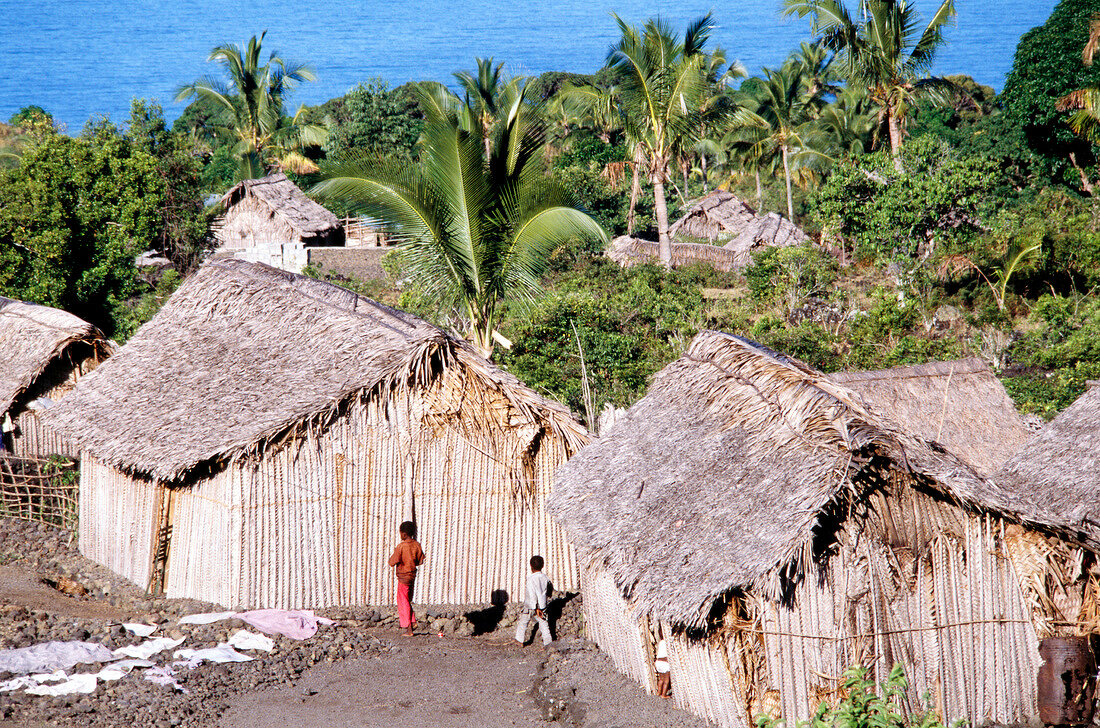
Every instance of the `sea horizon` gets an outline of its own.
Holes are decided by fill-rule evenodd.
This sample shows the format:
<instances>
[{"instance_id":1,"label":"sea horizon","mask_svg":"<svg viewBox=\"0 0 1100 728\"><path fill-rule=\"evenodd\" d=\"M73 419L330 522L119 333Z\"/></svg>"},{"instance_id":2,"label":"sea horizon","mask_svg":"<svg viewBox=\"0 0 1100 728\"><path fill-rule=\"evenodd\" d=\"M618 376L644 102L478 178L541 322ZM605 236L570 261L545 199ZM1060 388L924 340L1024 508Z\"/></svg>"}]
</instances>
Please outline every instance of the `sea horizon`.
<instances>
[{"instance_id":1,"label":"sea horizon","mask_svg":"<svg viewBox=\"0 0 1100 728\"><path fill-rule=\"evenodd\" d=\"M187 104L173 100L179 86L219 70L205 59L213 47L226 43L244 44L251 35L267 30L264 52L275 51L288 60L309 63L319 80L299 86L288 98L289 106L316 105L378 77L394 87L408 81L431 80L453 83L453 72L475 68L475 57L494 57L510 75L537 75L550 70L592 74L602 66L608 46L619 36L612 10L634 25L659 15L680 32L689 21L713 10L717 26L711 45L724 48L730 60L739 60L753 76L764 66L777 66L802 42L811 40L808 19L782 18L779 0L752 0L730 9L688 2L623 0L612 4L562 0L545 9L545 5L489 0L445 3L434 0L413 0L401 4L372 1L304 5L287 0L119 1L85 0L38 4L0 0L0 13L10 19L0 30L0 57L8 71L8 81L0 85L0 121L31 104L43 107L70 133L77 133L91 117L105 116L118 123L127 119L132 98L157 100L170 121L178 117ZM931 70L937 75L966 74L1000 92L1020 35L1047 20L1055 1L1008 0L995 6L975 0L956 0L957 20L945 33L946 41ZM933 0L916 0L924 19L939 5Z\"/></svg>"}]
</instances>

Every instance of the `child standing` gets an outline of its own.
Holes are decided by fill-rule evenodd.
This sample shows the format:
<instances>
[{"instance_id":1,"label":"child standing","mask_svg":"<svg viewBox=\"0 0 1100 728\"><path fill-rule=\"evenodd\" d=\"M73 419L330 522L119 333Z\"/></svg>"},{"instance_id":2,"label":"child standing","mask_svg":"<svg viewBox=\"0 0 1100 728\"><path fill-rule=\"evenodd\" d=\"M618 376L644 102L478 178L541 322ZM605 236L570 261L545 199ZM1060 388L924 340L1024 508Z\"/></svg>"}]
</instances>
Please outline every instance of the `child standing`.
<instances>
[{"instance_id":1,"label":"child standing","mask_svg":"<svg viewBox=\"0 0 1100 728\"><path fill-rule=\"evenodd\" d=\"M400 626L405 630L402 636L412 636L417 623L411 607L411 596L418 566L423 563L425 556L420 544L416 540L416 526L412 521L405 521L399 527L401 541L396 548L388 563L395 568L398 583L396 599Z\"/></svg>"},{"instance_id":2,"label":"child standing","mask_svg":"<svg viewBox=\"0 0 1100 728\"><path fill-rule=\"evenodd\" d=\"M662 698L670 698L671 692L670 667L668 659L667 646L665 639L662 635L658 642L656 649L655 668L657 680L657 695Z\"/></svg>"},{"instance_id":3,"label":"child standing","mask_svg":"<svg viewBox=\"0 0 1100 728\"><path fill-rule=\"evenodd\" d=\"M523 610L517 624L515 639L522 645L526 640L526 635L531 616L535 616L544 646L548 646L552 641L548 622L545 615L547 594L549 581L543 572L544 560L540 555L531 556L530 563L531 573L526 582L526 592Z\"/></svg>"}]
</instances>

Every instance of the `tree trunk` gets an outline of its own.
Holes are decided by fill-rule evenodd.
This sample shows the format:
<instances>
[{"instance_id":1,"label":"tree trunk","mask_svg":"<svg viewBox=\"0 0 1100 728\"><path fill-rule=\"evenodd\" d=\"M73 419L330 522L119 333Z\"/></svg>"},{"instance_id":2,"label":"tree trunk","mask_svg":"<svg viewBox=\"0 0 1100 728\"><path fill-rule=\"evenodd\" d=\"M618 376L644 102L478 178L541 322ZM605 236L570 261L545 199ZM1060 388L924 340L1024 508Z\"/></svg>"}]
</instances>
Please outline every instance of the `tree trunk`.
<instances>
[{"instance_id":1,"label":"tree trunk","mask_svg":"<svg viewBox=\"0 0 1100 728\"><path fill-rule=\"evenodd\" d=\"M759 170L755 170L756 196L756 211L760 212L762 208L762 194L763 196L761 179Z\"/></svg>"},{"instance_id":2,"label":"tree trunk","mask_svg":"<svg viewBox=\"0 0 1100 728\"><path fill-rule=\"evenodd\" d=\"M641 161L636 151L632 167L632 182L630 202L629 204L627 222L627 235L633 235L635 223L635 214L637 202L641 190L640 177Z\"/></svg>"},{"instance_id":3,"label":"tree trunk","mask_svg":"<svg viewBox=\"0 0 1100 728\"><path fill-rule=\"evenodd\" d=\"M681 168L683 180L683 191L681 196L684 198L685 203L688 196L689 196L688 181L690 166L688 160L686 159L681 161Z\"/></svg>"},{"instance_id":4,"label":"tree trunk","mask_svg":"<svg viewBox=\"0 0 1100 728\"><path fill-rule=\"evenodd\" d=\"M1085 171L1078 163L1074 152L1069 152L1068 158L1073 166L1079 174L1083 189L1091 197L1095 196L1094 192L1094 188L1089 179Z\"/></svg>"},{"instance_id":5,"label":"tree trunk","mask_svg":"<svg viewBox=\"0 0 1100 728\"><path fill-rule=\"evenodd\" d=\"M781 146L782 154L782 158L784 169L786 188L788 219L793 223L793 211L792 190L791 179L788 160L788 148L785 144Z\"/></svg>"},{"instance_id":6,"label":"tree trunk","mask_svg":"<svg viewBox=\"0 0 1100 728\"><path fill-rule=\"evenodd\" d=\"M901 159L901 150L902 142L900 122L893 110L887 107L887 116L892 156L895 169L900 173L904 172Z\"/></svg>"},{"instance_id":7,"label":"tree trunk","mask_svg":"<svg viewBox=\"0 0 1100 728\"><path fill-rule=\"evenodd\" d=\"M709 194L709 188L707 172L707 159L706 154L701 154L701 167L703 190L704 195Z\"/></svg>"},{"instance_id":8,"label":"tree trunk","mask_svg":"<svg viewBox=\"0 0 1100 728\"><path fill-rule=\"evenodd\" d=\"M670 269L672 257L671 244L668 229L668 219L663 178L658 173L654 177L653 185L654 189L654 199L659 238L659 258L666 269Z\"/></svg>"}]
</instances>

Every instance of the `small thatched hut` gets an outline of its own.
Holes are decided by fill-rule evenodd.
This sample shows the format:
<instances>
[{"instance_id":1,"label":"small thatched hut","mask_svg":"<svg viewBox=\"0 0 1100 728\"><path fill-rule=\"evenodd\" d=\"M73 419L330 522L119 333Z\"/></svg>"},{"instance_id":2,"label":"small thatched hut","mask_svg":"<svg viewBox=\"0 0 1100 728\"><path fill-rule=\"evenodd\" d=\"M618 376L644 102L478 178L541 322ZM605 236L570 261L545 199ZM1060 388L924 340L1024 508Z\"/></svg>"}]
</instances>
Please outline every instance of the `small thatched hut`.
<instances>
[{"instance_id":1,"label":"small thatched hut","mask_svg":"<svg viewBox=\"0 0 1100 728\"><path fill-rule=\"evenodd\" d=\"M723 241L737 236L759 219L756 211L730 192L723 190L715 190L698 201L678 220L671 225L669 232L673 238L684 237L715 242Z\"/></svg>"},{"instance_id":2,"label":"small thatched hut","mask_svg":"<svg viewBox=\"0 0 1100 728\"><path fill-rule=\"evenodd\" d=\"M962 360L939 362L874 371L834 373L828 376L831 380L855 392L878 411L886 412L909 433L925 440L938 442L984 477L989 476L1024 445L1031 433L1004 387L991 368L980 358L967 358Z\"/></svg>"},{"instance_id":3,"label":"small thatched hut","mask_svg":"<svg viewBox=\"0 0 1100 728\"><path fill-rule=\"evenodd\" d=\"M217 229L218 255L265 263L294 272L299 272L306 263L305 247L344 245L343 228L334 214L308 197L281 172L263 178L244 180L229 190L220 201L225 207L224 221Z\"/></svg>"},{"instance_id":4,"label":"small thatched hut","mask_svg":"<svg viewBox=\"0 0 1100 728\"><path fill-rule=\"evenodd\" d=\"M760 216L743 228L741 232L724 246L727 249L736 252L748 261L751 257L751 253L768 247L786 247L800 245L810 242L811 238L793 223L774 211L766 215Z\"/></svg>"},{"instance_id":5,"label":"small thatched hut","mask_svg":"<svg viewBox=\"0 0 1100 728\"><path fill-rule=\"evenodd\" d=\"M1095 542L1082 551L1072 530L1037 524L1036 508L1011 497L934 443L909 435L850 391L817 371L738 337L703 331L685 355L658 374L649 392L616 425L559 469L550 511L570 530L580 558L587 629L622 672L653 688L653 634L659 626L668 640L676 704L723 726L744 728L762 713L793 723L810 719L820 702L840 699L844 668L860 663L879 681L899 662L911 680L904 707L919 710L925 692L942 719L1021 724L1037 717L1038 638L1060 631L1093 629L1089 595L1096 583Z\"/></svg>"},{"instance_id":6,"label":"small thatched hut","mask_svg":"<svg viewBox=\"0 0 1100 728\"><path fill-rule=\"evenodd\" d=\"M1090 539L1100 541L1100 384L1095 384L1027 442L993 477L997 484L1023 502L1036 501L1045 511L1046 518L1067 528L1083 532Z\"/></svg>"},{"instance_id":7,"label":"small thatched hut","mask_svg":"<svg viewBox=\"0 0 1100 728\"><path fill-rule=\"evenodd\" d=\"M185 281L157 315L51 413L51 419L78 438L82 451L79 547L85 555L151 591L238 607L290 608L385 603L393 599L393 578L386 564L402 520L416 520L428 559L417 584L417 602L457 604L487 602L498 589L519 595L532 553L544 555L556 585L576 589L578 576L571 547L543 508L555 468L587 441L587 434L566 409L542 398L476 354L469 345L416 318L326 283L241 260L213 261Z\"/></svg>"},{"instance_id":8,"label":"small thatched hut","mask_svg":"<svg viewBox=\"0 0 1100 728\"><path fill-rule=\"evenodd\" d=\"M82 376L88 373L111 353L112 346L96 327L62 310L0 297L0 420L4 424L0 436L0 448L19 457L40 458L55 454L74 456L78 453L58 433L43 425L40 414L68 393Z\"/></svg>"}]
</instances>

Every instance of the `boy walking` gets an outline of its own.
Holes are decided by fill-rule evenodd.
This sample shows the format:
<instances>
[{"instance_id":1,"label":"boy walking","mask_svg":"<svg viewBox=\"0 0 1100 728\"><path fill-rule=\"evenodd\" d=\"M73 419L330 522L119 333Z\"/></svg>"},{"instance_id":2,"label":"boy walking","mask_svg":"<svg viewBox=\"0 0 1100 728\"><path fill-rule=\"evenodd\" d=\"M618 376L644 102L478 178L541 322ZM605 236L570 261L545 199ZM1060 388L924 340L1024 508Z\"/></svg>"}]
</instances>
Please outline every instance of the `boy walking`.
<instances>
[{"instance_id":1,"label":"boy walking","mask_svg":"<svg viewBox=\"0 0 1100 728\"><path fill-rule=\"evenodd\" d=\"M399 527L401 541L388 561L389 566L394 566L398 583L397 594L397 605L400 627L404 629L403 636L413 636L416 622L411 605L411 595L418 567L425 559L424 553L420 545L416 540L416 526L412 521L405 521Z\"/></svg>"},{"instance_id":2,"label":"boy walking","mask_svg":"<svg viewBox=\"0 0 1100 728\"><path fill-rule=\"evenodd\" d=\"M532 614L534 614L542 640L543 646L549 646L552 641L548 622L545 613L547 602L548 579L542 571L544 564L543 557L536 555L531 557L530 562L531 573L526 582L526 592L523 610L517 624L515 638L521 645L525 643L527 630Z\"/></svg>"}]
</instances>

